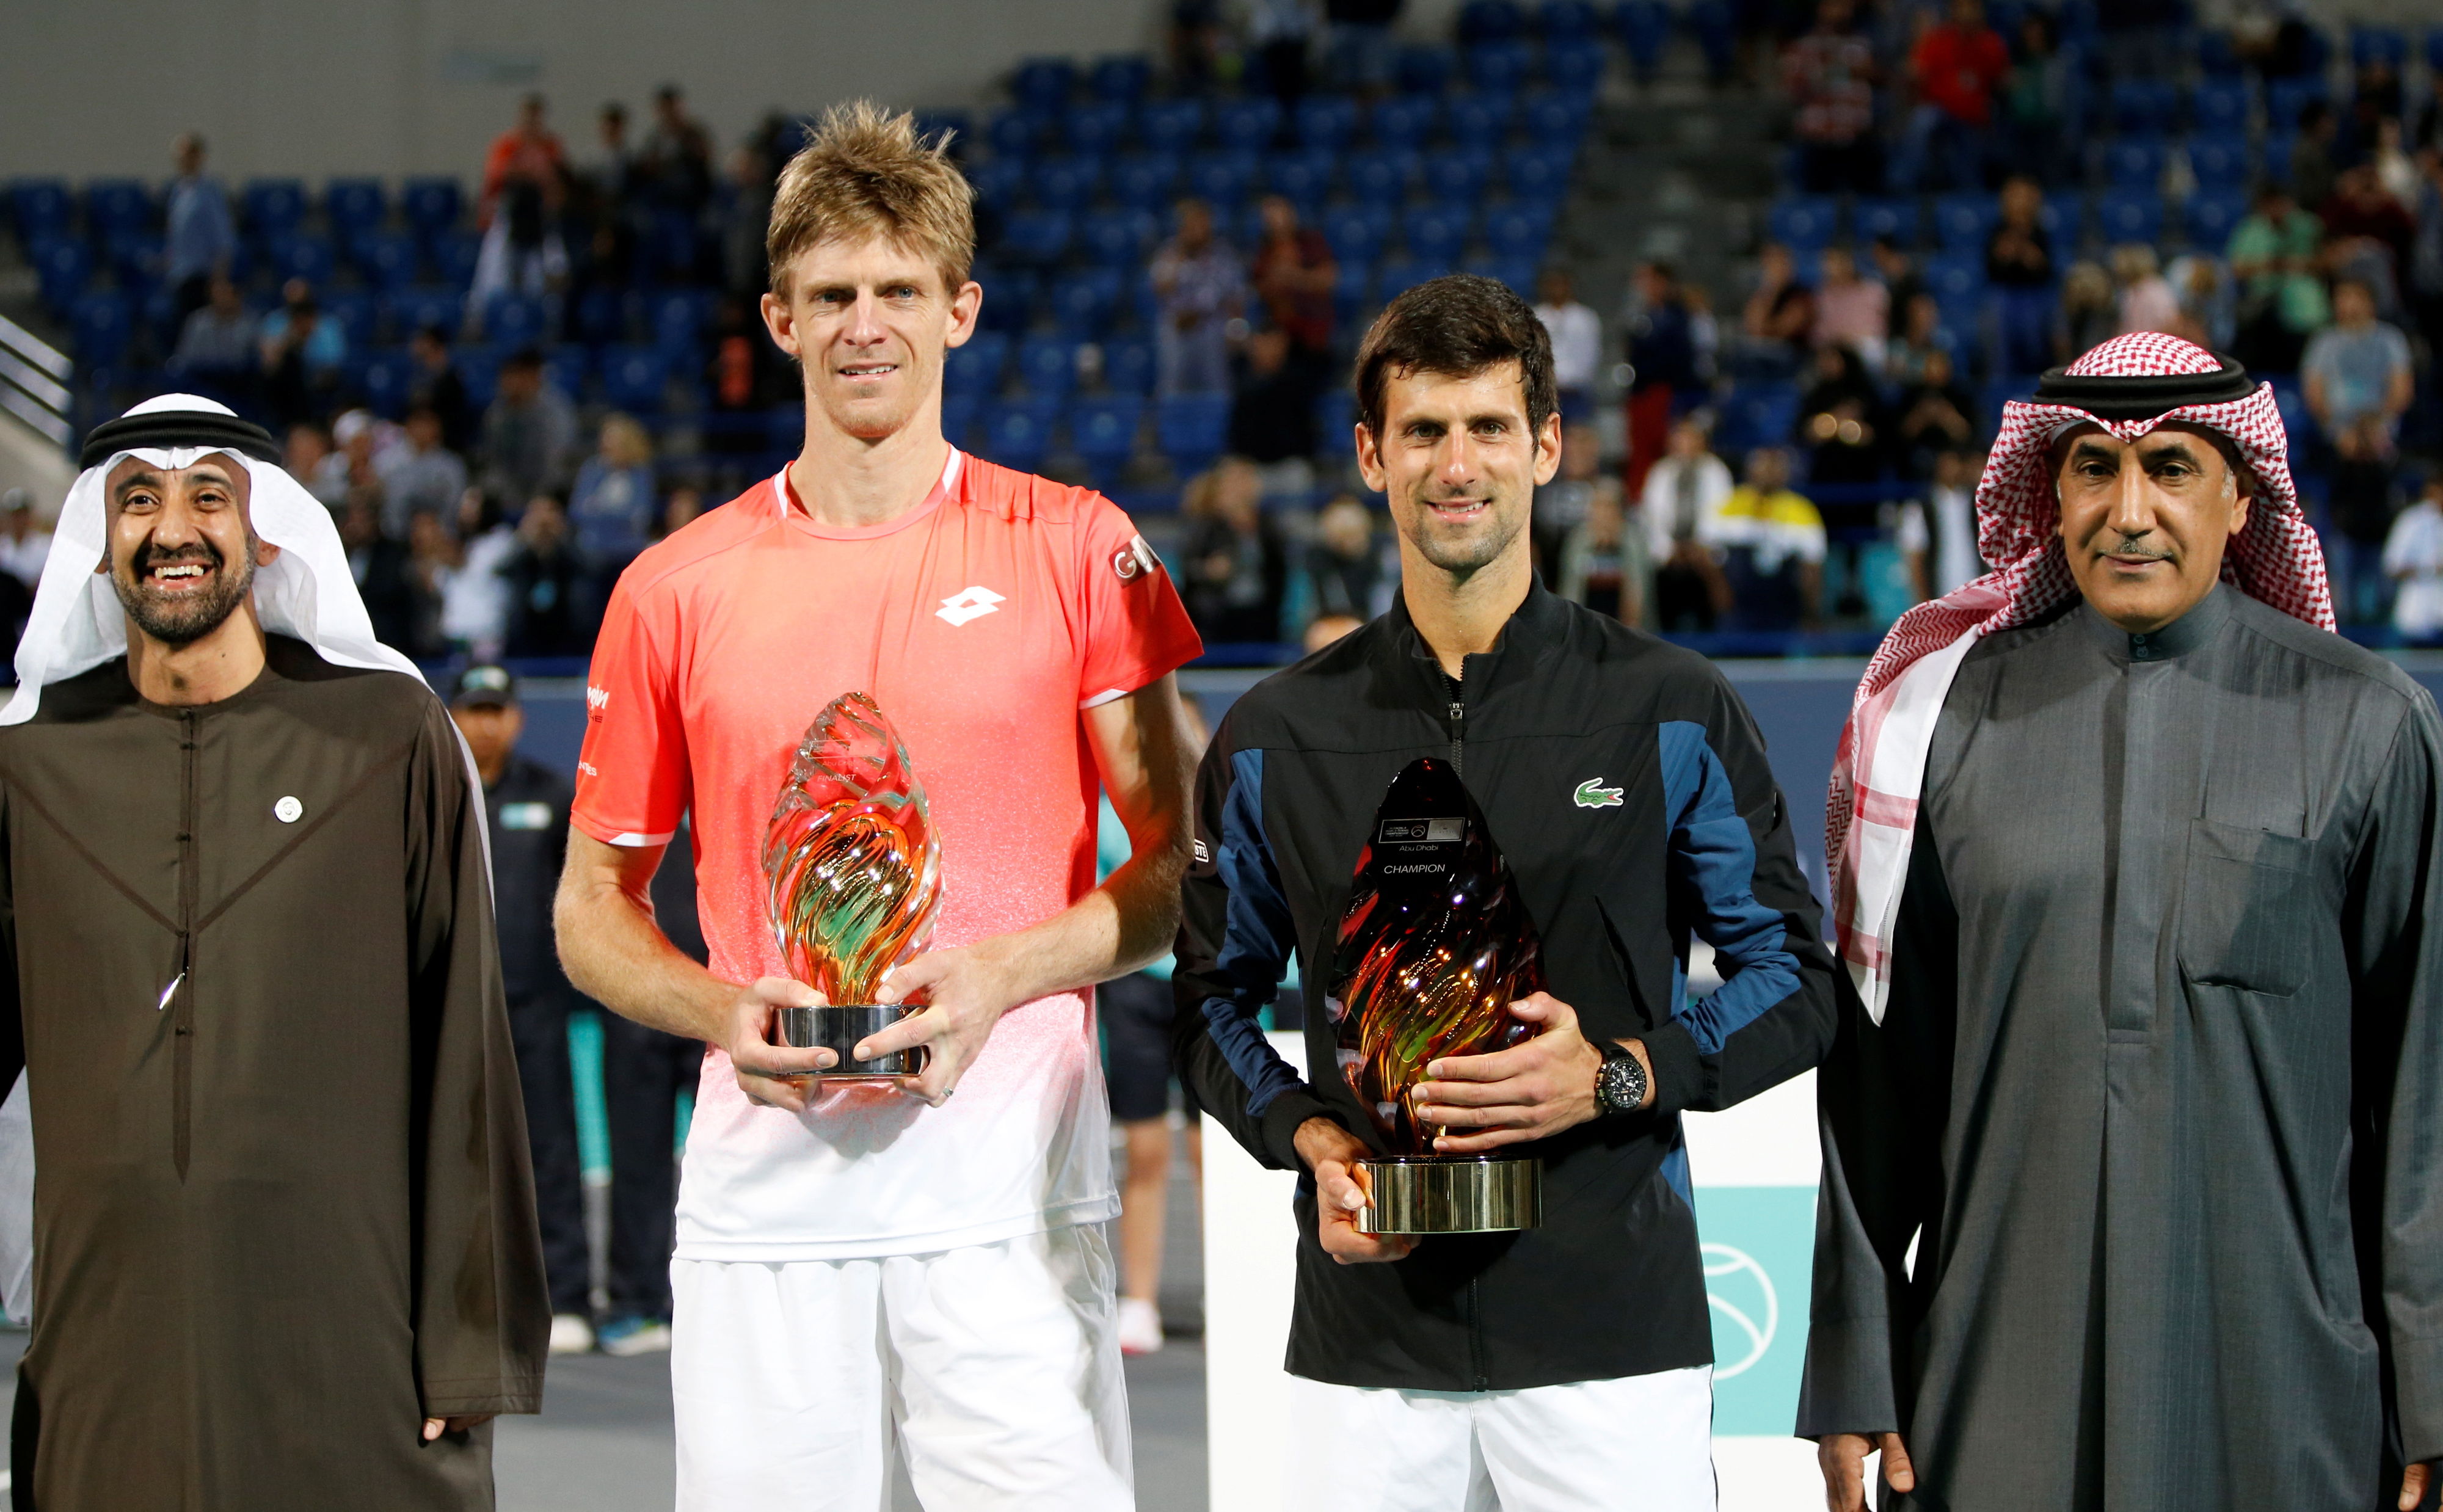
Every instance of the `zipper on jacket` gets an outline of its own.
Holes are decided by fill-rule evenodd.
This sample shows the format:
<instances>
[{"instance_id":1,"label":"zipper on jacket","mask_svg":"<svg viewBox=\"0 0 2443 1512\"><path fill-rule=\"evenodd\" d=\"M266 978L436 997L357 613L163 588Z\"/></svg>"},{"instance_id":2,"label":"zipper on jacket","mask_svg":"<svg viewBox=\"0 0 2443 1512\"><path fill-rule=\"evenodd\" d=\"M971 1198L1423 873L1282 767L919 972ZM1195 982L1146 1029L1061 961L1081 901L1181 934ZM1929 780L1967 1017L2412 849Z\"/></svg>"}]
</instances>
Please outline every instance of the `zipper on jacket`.
<instances>
[{"instance_id":1,"label":"zipper on jacket","mask_svg":"<svg viewBox=\"0 0 2443 1512\"><path fill-rule=\"evenodd\" d=\"M178 958L171 997L174 1040L173 1067L174 1161L181 1182L186 1178L190 1162L193 1027L193 933L198 886L196 853L198 846L197 768L198 719L192 709L180 713L182 770L180 828L176 836L179 847Z\"/></svg>"},{"instance_id":2,"label":"zipper on jacket","mask_svg":"<svg viewBox=\"0 0 2443 1512\"><path fill-rule=\"evenodd\" d=\"M1463 776L1464 717L1463 685L1463 665L1460 678L1444 677L1449 696L1447 712L1450 727L1450 754L1455 774Z\"/></svg>"},{"instance_id":3,"label":"zipper on jacket","mask_svg":"<svg viewBox=\"0 0 2443 1512\"><path fill-rule=\"evenodd\" d=\"M1472 1390L1480 1391L1490 1390L1490 1386L1484 1355L1484 1341L1479 1311L1479 1278L1471 1276L1468 1283L1467 1299L1467 1317Z\"/></svg>"}]
</instances>

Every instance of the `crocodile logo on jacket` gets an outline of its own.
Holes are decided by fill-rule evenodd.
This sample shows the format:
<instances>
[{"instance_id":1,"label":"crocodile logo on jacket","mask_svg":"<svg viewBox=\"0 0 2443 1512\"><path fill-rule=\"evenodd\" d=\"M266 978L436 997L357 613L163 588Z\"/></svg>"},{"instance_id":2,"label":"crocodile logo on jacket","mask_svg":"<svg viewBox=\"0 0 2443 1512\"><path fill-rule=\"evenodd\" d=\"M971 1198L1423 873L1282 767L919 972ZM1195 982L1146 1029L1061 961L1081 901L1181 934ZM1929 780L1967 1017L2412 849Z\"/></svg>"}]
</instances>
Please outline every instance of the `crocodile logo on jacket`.
<instances>
[{"instance_id":1,"label":"crocodile logo on jacket","mask_svg":"<svg viewBox=\"0 0 2443 1512\"><path fill-rule=\"evenodd\" d=\"M1603 787L1601 777L1586 779L1574 791L1573 801L1577 807L1590 810L1623 806L1623 790L1618 787Z\"/></svg>"}]
</instances>

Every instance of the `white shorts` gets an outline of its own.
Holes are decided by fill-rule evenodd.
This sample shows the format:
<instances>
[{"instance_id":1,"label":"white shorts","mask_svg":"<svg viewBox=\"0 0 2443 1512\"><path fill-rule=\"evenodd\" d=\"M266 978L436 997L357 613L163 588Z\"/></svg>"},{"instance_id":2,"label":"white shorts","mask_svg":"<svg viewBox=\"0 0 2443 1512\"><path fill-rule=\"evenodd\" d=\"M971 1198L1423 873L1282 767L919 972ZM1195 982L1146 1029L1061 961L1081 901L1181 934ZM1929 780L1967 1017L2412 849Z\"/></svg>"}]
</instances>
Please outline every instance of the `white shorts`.
<instances>
[{"instance_id":1,"label":"white shorts","mask_svg":"<svg viewBox=\"0 0 2443 1512\"><path fill-rule=\"evenodd\" d=\"M1313 1512L1581 1512L1595 1507L1631 1512L1713 1512L1717 1498L1711 1456L1711 1367L1693 1367L1636 1376L1511 1391L1456 1393L1351 1388L1294 1377L1288 1477L1293 1508Z\"/></svg>"},{"instance_id":2,"label":"white shorts","mask_svg":"<svg viewBox=\"0 0 2443 1512\"><path fill-rule=\"evenodd\" d=\"M776 1263L673 1260L673 1378L679 1512L878 1512L889 1505L895 1461L928 1511L1130 1512L1134 1504L1130 1435L1116 1324L1113 1261L1099 1227L1071 1226L988 1245L880 1259Z\"/></svg>"}]
</instances>

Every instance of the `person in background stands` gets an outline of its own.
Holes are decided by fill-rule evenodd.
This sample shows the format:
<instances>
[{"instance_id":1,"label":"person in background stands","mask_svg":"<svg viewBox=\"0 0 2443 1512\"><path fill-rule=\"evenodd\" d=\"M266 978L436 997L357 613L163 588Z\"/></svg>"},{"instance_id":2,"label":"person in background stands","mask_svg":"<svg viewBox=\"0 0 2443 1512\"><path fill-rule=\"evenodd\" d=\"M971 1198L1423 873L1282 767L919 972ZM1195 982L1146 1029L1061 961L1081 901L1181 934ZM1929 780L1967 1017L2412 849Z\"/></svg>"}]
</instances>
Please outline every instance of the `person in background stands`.
<instances>
[{"instance_id":1,"label":"person in background stands","mask_svg":"<svg viewBox=\"0 0 2443 1512\"><path fill-rule=\"evenodd\" d=\"M1626 355L1633 371L1626 404L1628 454L1624 482L1628 492L1641 489L1644 474L1662 450L1681 394L1694 395L1699 388L1698 359L1689 306L1672 264L1655 260L1640 265L1636 278L1638 307L1630 326Z\"/></svg>"},{"instance_id":2,"label":"person in background stands","mask_svg":"<svg viewBox=\"0 0 2443 1512\"><path fill-rule=\"evenodd\" d=\"M653 126L644 144L638 170L649 201L663 210L693 217L701 213L713 191L712 140L708 132L687 113L683 93L675 83L662 85L655 93Z\"/></svg>"},{"instance_id":3,"label":"person in background stands","mask_svg":"<svg viewBox=\"0 0 2443 1512\"><path fill-rule=\"evenodd\" d=\"M2148 331L2177 334L2184 320L2178 296L2160 271L2158 256L2151 246L2134 243L2115 246L2110 254L2111 269L2118 287L2118 334Z\"/></svg>"},{"instance_id":4,"label":"person in background stands","mask_svg":"<svg viewBox=\"0 0 2443 1512\"><path fill-rule=\"evenodd\" d=\"M1827 540L1823 517L1812 502L1790 487L1790 454L1779 446L1766 446L1749 453L1747 481L1733 490L1717 514L1718 555L1734 605L1727 628L1748 631L1780 631L1816 628L1820 615Z\"/></svg>"},{"instance_id":5,"label":"person in background stands","mask_svg":"<svg viewBox=\"0 0 2443 1512\"><path fill-rule=\"evenodd\" d=\"M1745 302L1742 315L1743 364L1757 379L1783 382L1793 376L1806 351L1814 318L1813 291L1797 277L1795 261L1787 246L1769 242L1760 248L1758 284Z\"/></svg>"},{"instance_id":6,"label":"person in background stands","mask_svg":"<svg viewBox=\"0 0 2443 1512\"><path fill-rule=\"evenodd\" d=\"M1885 348L1883 376L1887 383L1906 387L1922 381L1933 354L1950 354L1956 346L1952 334L1943 327L1939 304L1932 294L1920 292L1910 299L1893 338Z\"/></svg>"},{"instance_id":7,"label":"person in background stands","mask_svg":"<svg viewBox=\"0 0 2443 1512\"><path fill-rule=\"evenodd\" d=\"M1261 511L1262 483L1255 466L1243 458L1225 458L1214 470L1203 518L1191 528L1183 554L1186 571L1184 597L1199 634L1210 644L1278 642L1286 575L1286 550L1274 521Z\"/></svg>"},{"instance_id":8,"label":"person in background stands","mask_svg":"<svg viewBox=\"0 0 2443 1512\"><path fill-rule=\"evenodd\" d=\"M1916 167L1916 187L1921 193L1944 190L1972 193L1984 188L1984 166L1992 155L1991 140L1995 94L2010 66L2009 53L1999 35L1986 24L1980 0L1952 0L1947 19L1926 28L1910 53L1909 68L1920 99L1909 124L1909 154Z\"/></svg>"},{"instance_id":9,"label":"person in background stands","mask_svg":"<svg viewBox=\"0 0 2443 1512\"><path fill-rule=\"evenodd\" d=\"M1874 88L1880 72L1870 39L1856 27L1856 0L1817 0L1813 28L1787 45L1782 54L1782 78L1794 110L1793 132L1800 153L1799 183L1808 193L1879 194L1884 187L1880 144L1874 130Z\"/></svg>"},{"instance_id":10,"label":"person in background stands","mask_svg":"<svg viewBox=\"0 0 2443 1512\"><path fill-rule=\"evenodd\" d=\"M52 535L35 516L30 491L23 487L12 487L0 494L0 571L23 583L28 590L37 587L51 546Z\"/></svg>"},{"instance_id":11,"label":"person in background stands","mask_svg":"<svg viewBox=\"0 0 2443 1512\"><path fill-rule=\"evenodd\" d=\"M226 276L236 248L235 229L226 192L216 181L204 176L206 146L202 136L191 132L179 136L173 144L176 173L167 192L164 281L174 292L173 319L182 325L188 316L208 302L211 279Z\"/></svg>"},{"instance_id":12,"label":"person in background stands","mask_svg":"<svg viewBox=\"0 0 2443 1512\"><path fill-rule=\"evenodd\" d=\"M2397 519L2385 545L2383 567L2396 585L2392 623L2403 641L2413 646L2433 646L2443 642L2443 470L2425 479L2418 499Z\"/></svg>"},{"instance_id":13,"label":"person in background stands","mask_svg":"<svg viewBox=\"0 0 2443 1512\"><path fill-rule=\"evenodd\" d=\"M1211 209L1192 197L1178 204L1176 231L1152 259L1150 276L1157 301L1158 392L1163 395L1224 392L1229 389L1229 323L1242 315L1247 292L1243 268L1236 253L1215 232Z\"/></svg>"},{"instance_id":14,"label":"person in background stands","mask_svg":"<svg viewBox=\"0 0 2443 1512\"><path fill-rule=\"evenodd\" d=\"M2299 206L2313 210L2321 209L2333 191L2338 173L2334 148L2339 126L2330 104L2323 99L2311 99L2300 109L2288 164L2288 186ZM2281 124L2275 121L2274 128L2278 133Z\"/></svg>"},{"instance_id":15,"label":"person in background stands","mask_svg":"<svg viewBox=\"0 0 2443 1512\"><path fill-rule=\"evenodd\" d=\"M456 559L436 582L441 599L439 631L451 651L478 662L497 661L505 646L511 609L511 587L503 573L519 547L516 533L503 519L498 503L485 490L469 487L458 501L454 528L459 547Z\"/></svg>"},{"instance_id":16,"label":"person in background stands","mask_svg":"<svg viewBox=\"0 0 2443 1512\"><path fill-rule=\"evenodd\" d=\"M302 421L287 427L284 438L284 466L307 491L335 512L345 498L346 481L343 471L335 478L330 464L338 456L330 430L318 421Z\"/></svg>"},{"instance_id":17,"label":"person in background stands","mask_svg":"<svg viewBox=\"0 0 2443 1512\"><path fill-rule=\"evenodd\" d=\"M588 573L605 586L644 548L656 515L657 491L652 439L642 425L632 416L615 412L605 417L598 430L598 449L579 467L570 496L569 515L577 551Z\"/></svg>"},{"instance_id":18,"label":"person in background stands","mask_svg":"<svg viewBox=\"0 0 2443 1512\"><path fill-rule=\"evenodd\" d=\"M1230 452L1268 467L1295 461L1303 471L1316 452L1313 367L1298 358L1291 335L1276 326L1254 332L1242 346L1237 362L1226 444Z\"/></svg>"},{"instance_id":19,"label":"person in background stands","mask_svg":"<svg viewBox=\"0 0 2443 1512\"><path fill-rule=\"evenodd\" d=\"M1301 224L1295 204L1277 193L1260 201L1260 240L1250 260L1246 278L1273 325L1288 335L1295 363L1312 389L1320 385L1331 361L1334 322L1333 293L1339 272L1336 260L1321 230Z\"/></svg>"},{"instance_id":20,"label":"person in background stands","mask_svg":"<svg viewBox=\"0 0 2443 1512\"><path fill-rule=\"evenodd\" d=\"M1403 8L1404 0L1324 0L1330 76L1336 86L1369 100L1387 92L1392 82L1395 48L1392 28Z\"/></svg>"},{"instance_id":21,"label":"person in background stands","mask_svg":"<svg viewBox=\"0 0 2443 1512\"><path fill-rule=\"evenodd\" d=\"M566 279L569 260L557 225L565 197L567 170L561 143L545 126L545 101L541 94L529 94L522 100L516 123L493 141L487 153L476 214L485 231L468 301L469 322L481 326L494 297L507 292L534 298L560 290Z\"/></svg>"},{"instance_id":22,"label":"person in background stands","mask_svg":"<svg viewBox=\"0 0 2443 1512\"><path fill-rule=\"evenodd\" d=\"M2337 617L2344 625L2379 625L2390 613L2390 582L2382 560L2397 507L2397 458L2379 418L2367 413L2331 438L2332 456L2326 484L2324 543Z\"/></svg>"},{"instance_id":23,"label":"person in background stands","mask_svg":"<svg viewBox=\"0 0 2443 1512\"><path fill-rule=\"evenodd\" d=\"M1333 497L1316 516L1313 539L1307 549L1306 561L1315 616L1347 616L1362 623L1374 617L1386 606L1377 604L1388 588L1376 546L1373 517L1356 494L1345 491Z\"/></svg>"},{"instance_id":24,"label":"person in background stands","mask_svg":"<svg viewBox=\"0 0 2443 1512\"><path fill-rule=\"evenodd\" d=\"M416 609L414 585L411 577L408 549L404 540L385 536L381 529L381 496L377 485L358 485L349 488L339 519L339 529L349 570L372 623L377 641L403 651L413 647Z\"/></svg>"},{"instance_id":25,"label":"person in background stands","mask_svg":"<svg viewBox=\"0 0 2443 1512\"><path fill-rule=\"evenodd\" d=\"M1869 257L1874 268L1873 277L1883 284L1886 292L1887 327L1884 335L1887 340L1901 337L1907 323L1908 314L1915 301L1927 293L1927 286L1914 258L1888 235L1878 234L1869 245Z\"/></svg>"},{"instance_id":26,"label":"person in background stands","mask_svg":"<svg viewBox=\"0 0 2443 1512\"><path fill-rule=\"evenodd\" d=\"M1895 463L1905 477L1927 477L1937 453L1968 446L1975 437L1975 403L1964 387L1956 382L1951 354L1938 347L1927 353L1916 380L1901 388L1892 431Z\"/></svg>"},{"instance_id":27,"label":"person in background stands","mask_svg":"<svg viewBox=\"0 0 2443 1512\"><path fill-rule=\"evenodd\" d=\"M309 283L294 277L284 284L282 307L266 318L259 328L265 401L274 415L286 424L323 412L338 389L341 367L347 355L346 336L340 324L322 316Z\"/></svg>"},{"instance_id":28,"label":"person in background stands","mask_svg":"<svg viewBox=\"0 0 2443 1512\"><path fill-rule=\"evenodd\" d=\"M453 529L459 501L469 484L467 465L443 444L443 421L431 408L419 406L409 410L404 426L406 444L383 452L376 464L384 497L383 532L398 539L407 537L413 518L428 514Z\"/></svg>"},{"instance_id":29,"label":"person in background stands","mask_svg":"<svg viewBox=\"0 0 2443 1512\"><path fill-rule=\"evenodd\" d=\"M2059 183L2064 177L2064 128L2068 118L2074 79L2070 64L2058 46L2054 16L2032 8L2021 14L2017 53L2002 86L1999 106L2002 151L2011 172L2041 182Z\"/></svg>"},{"instance_id":30,"label":"person in background stands","mask_svg":"<svg viewBox=\"0 0 2443 1512\"><path fill-rule=\"evenodd\" d=\"M2319 272L2324 231L2322 223L2300 206L2287 188L2270 180L2258 191L2253 212L2235 226L2226 249L2226 258L2240 287L2235 355L2253 369L2275 372L2296 372L2306 337L2332 319L2325 287Z\"/></svg>"},{"instance_id":31,"label":"person in background stands","mask_svg":"<svg viewBox=\"0 0 2443 1512\"><path fill-rule=\"evenodd\" d=\"M1982 469L1982 456L1964 451L1943 451L1936 456L1932 482L1923 501L1909 501L1901 512L1896 540L1910 572L1913 589L1920 601L1943 596L1984 574L1986 568L1978 555L1974 496L1976 480Z\"/></svg>"},{"instance_id":32,"label":"person in background stands","mask_svg":"<svg viewBox=\"0 0 2443 1512\"><path fill-rule=\"evenodd\" d=\"M1856 351L1872 369L1881 367L1890 317L1889 292L1878 282L1861 276L1854 251L1846 246L1827 246L1819 258L1821 276L1815 293L1814 319L1809 335L1813 345L1839 344Z\"/></svg>"},{"instance_id":33,"label":"person in background stands","mask_svg":"<svg viewBox=\"0 0 2443 1512\"><path fill-rule=\"evenodd\" d=\"M2377 319L2374 293L2364 282L2342 281L2332 292L2333 323L2307 341L2301 367L2305 401L2326 437L2337 437L2366 418L2375 420L2387 448L2415 392L2411 347L2398 329Z\"/></svg>"},{"instance_id":34,"label":"person in background stands","mask_svg":"<svg viewBox=\"0 0 2443 1512\"><path fill-rule=\"evenodd\" d=\"M1546 328L1552 344L1559 400L1565 426L1574 426L1591 418L1594 388L1602 359L1604 339L1601 317L1576 298L1573 276L1565 268L1550 267L1540 275L1535 313Z\"/></svg>"},{"instance_id":35,"label":"person in background stands","mask_svg":"<svg viewBox=\"0 0 2443 1512\"><path fill-rule=\"evenodd\" d=\"M478 440L478 417L463 377L451 356L449 335L441 326L429 324L419 328L408 343L413 369L409 391L410 406L431 409L441 421L443 446L464 457Z\"/></svg>"},{"instance_id":36,"label":"person in background stands","mask_svg":"<svg viewBox=\"0 0 2443 1512\"><path fill-rule=\"evenodd\" d=\"M1709 630L1731 607L1729 590L1714 550L1719 538L1718 516L1735 484L1727 465L1711 451L1705 427L1693 418L1683 418L1672 430L1670 454L1648 472L1640 508L1654 566L1653 616L1663 631Z\"/></svg>"},{"instance_id":37,"label":"person in background stands","mask_svg":"<svg viewBox=\"0 0 2443 1512\"><path fill-rule=\"evenodd\" d=\"M2013 374L2036 373L2048 365L2056 272L2049 233L2043 224L2044 195L2035 178L2020 173L2005 183L2000 195L2000 217L1987 240L1984 256L1987 281L1996 290L2003 372Z\"/></svg>"},{"instance_id":38,"label":"person in background stands","mask_svg":"<svg viewBox=\"0 0 2443 1512\"><path fill-rule=\"evenodd\" d=\"M513 354L501 370L497 395L484 416L482 451L486 464L483 479L486 486L503 499L519 500L565 488L578 464L579 429L575 407L564 393L548 380L541 353L530 347Z\"/></svg>"},{"instance_id":39,"label":"person in background stands","mask_svg":"<svg viewBox=\"0 0 2443 1512\"><path fill-rule=\"evenodd\" d=\"M558 494L544 493L531 497L517 526L518 545L500 571L511 587L508 649L514 657L548 657L583 655L588 642L580 628L578 601L583 569L571 544L564 504Z\"/></svg>"},{"instance_id":40,"label":"person in background stands","mask_svg":"<svg viewBox=\"0 0 2443 1512\"><path fill-rule=\"evenodd\" d=\"M1602 447L1599 434L1592 425L1582 422L1564 426L1565 441L1559 471L1551 482L1537 485L1532 503L1530 530L1537 570L1548 585L1560 582L1562 546L1575 527L1584 520L1602 474ZM1609 481L1616 490L1620 481L1615 474Z\"/></svg>"},{"instance_id":41,"label":"person in background stands","mask_svg":"<svg viewBox=\"0 0 2443 1512\"><path fill-rule=\"evenodd\" d=\"M260 331L254 317L246 309L238 288L225 274L210 278L208 303L187 314L168 366L171 372L193 389L244 410L253 397L261 366Z\"/></svg>"},{"instance_id":42,"label":"person in background stands","mask_svg":"<svg viewBox=\"0 0 2443 1512\"><path fill-rule=\"evenodd\" d=\"M1554 592L1602 615L1633 627L1642 625L1647 617L1653 575L1652 561L1641 522L1629 519L1616 476L1594 479L1582 516L1562 539ZM1648 487L1663 468L1660 465L1648 472Z\"/></svg>"}]
</instances>

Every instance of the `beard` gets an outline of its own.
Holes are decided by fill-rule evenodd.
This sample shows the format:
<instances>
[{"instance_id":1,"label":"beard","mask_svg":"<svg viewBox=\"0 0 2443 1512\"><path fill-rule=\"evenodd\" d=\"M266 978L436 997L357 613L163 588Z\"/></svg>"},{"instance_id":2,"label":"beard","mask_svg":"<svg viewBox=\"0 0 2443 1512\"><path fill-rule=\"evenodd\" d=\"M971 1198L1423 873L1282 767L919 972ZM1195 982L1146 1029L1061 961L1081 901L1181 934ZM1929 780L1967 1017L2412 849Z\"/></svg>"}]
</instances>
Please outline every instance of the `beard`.
<instances>
[{"instance_id":1,"label":"beard","mask_svg":"<svg viewBox=\"0 0 2443 1512\"><path fill-rule=\"evenodd\" d=\"M174 648L183 648L217 629L249 596L254 572L254 537L248 533L246 552L233 567L209 540L172 551L156 551L149 539L138 547L128 563L111 573L113 586L125 612L146 638ZM192 562L208 568L207 586L198 592L172 595L151 585L148 574L156 567Z\"/></svg>"},{"instance_id":2,"label":"beard","mask_svg":"<svg viewBox=\"0 0 2443 1512\"><path fill-rule=\"evenodd\" d=\"M1488 506L1485 519L1475 529L1451 529L1444 526L1421 496L1415 505L1414 544L1420 555L1432 565L1462 580L1497 560L1510 547L1526 524L1523 512L1513 518L1497 501Z\"/></svg>"}]
</instances>

